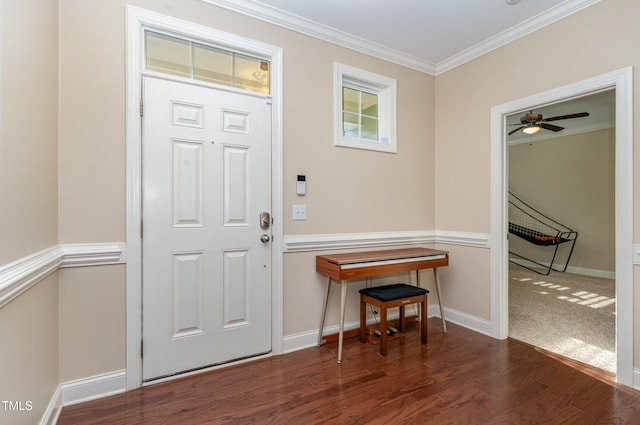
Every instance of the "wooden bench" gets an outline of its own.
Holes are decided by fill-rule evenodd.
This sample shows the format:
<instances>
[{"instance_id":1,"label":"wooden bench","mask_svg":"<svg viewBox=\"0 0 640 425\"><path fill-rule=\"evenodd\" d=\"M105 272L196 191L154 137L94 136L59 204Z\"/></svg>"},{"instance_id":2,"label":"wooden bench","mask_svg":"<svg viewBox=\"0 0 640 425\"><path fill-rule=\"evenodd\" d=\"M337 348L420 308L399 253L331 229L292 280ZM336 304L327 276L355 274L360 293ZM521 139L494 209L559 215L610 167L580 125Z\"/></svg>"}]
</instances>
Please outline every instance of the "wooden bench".
<instances>
[{"instance_id":1,"label":"wooden bench","mask_svg":"<svg viewBox=\"0 0 640 425\"><path fill-rule=\"evenodd\" d=\"M427 343L427 298L428 290L416 286L405 284L394 284L368 288L360 289L360 331L359 336L361 342L366 342L367 338L366 313L366 305L370 304L377 307L380 313L380 354L384 356L387 354L387 343L388 339L387 330L387 309L395 307L399 307L398 331L403 332L405 325L405 308L407 305L419 303L421 308L420 323L421 341L422 345Z\"/></svg>"}]
</instances>

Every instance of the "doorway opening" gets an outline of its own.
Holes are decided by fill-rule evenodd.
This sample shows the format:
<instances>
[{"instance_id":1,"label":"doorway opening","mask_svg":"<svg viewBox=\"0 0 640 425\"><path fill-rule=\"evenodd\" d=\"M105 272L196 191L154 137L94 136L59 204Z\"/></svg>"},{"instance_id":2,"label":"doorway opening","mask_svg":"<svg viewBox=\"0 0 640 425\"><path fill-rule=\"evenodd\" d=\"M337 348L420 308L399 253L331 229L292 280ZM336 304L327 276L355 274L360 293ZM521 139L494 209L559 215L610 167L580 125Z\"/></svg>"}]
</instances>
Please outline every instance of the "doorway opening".
<instances>
[{"instance_id":1,"label":"doorway opening","mask_svg":"<svg viewBox=\"0 0 640 425\"><path fill-rule=\"evenodd\" d=\"M511 115L609 90L615 91L615 199L614 203L615 215L615 297L616 301L615 332L616 381L624 385L633 386L633 241L633 136L632 68L619 70L496 106L492 107L491 162L491 313L492 335L502 340L509 336L509 249L508 229L509 219L508 204L509 180L507 136L510 130L506 119Z\"/></svg>"},{"instance_id":2,"label":"doorway opening","mask_svg":"<svg viewBox=\"0 0 640 425\"><path fill-rule=\"evenodd\" d=\"M607 90L577 98L509 115L507 119L509 218L509 337L611 373L616 373L615 219L615 90Z\"/></svg>"}]
</instances>

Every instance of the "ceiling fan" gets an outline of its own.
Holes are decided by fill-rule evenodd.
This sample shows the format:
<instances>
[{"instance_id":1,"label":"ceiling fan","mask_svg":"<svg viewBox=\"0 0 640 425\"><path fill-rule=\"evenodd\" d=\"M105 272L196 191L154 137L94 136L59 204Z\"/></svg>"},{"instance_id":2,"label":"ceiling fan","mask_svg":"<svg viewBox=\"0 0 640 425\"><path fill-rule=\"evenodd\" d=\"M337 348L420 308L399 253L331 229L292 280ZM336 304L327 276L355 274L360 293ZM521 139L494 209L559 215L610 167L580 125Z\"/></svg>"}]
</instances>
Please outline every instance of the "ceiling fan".
<instances>
[{"instance_id":1,"label":"ceiling fan","mask_svg":"<svg viewBox=\"0 0 640 425\"><path fill-rule=\"evenodd\" d=\"M521 130L527 134L536 134L541 128L555 132L561 131L565 128L551 124L548 124L548 122L584 117L589 116L589 113L585 112L556 116L547 118L543 118L542 114L533 113L533 111L531 111L520 118L520 124L511 124L521 126L509 132L509 136Z\"/></svg>"}]
</instances>

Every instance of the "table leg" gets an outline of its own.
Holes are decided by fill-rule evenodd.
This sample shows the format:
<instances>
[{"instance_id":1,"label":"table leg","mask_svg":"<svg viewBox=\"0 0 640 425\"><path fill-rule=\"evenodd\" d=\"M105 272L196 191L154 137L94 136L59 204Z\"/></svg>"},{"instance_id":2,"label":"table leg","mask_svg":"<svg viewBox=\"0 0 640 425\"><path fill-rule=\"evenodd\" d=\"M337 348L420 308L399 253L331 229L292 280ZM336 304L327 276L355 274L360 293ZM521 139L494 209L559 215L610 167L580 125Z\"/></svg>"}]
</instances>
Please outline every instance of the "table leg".
<instances>
[{"instance_id":1,"label":"table leg","mask_svg":"<svg viewBox=\"0 0 640 425\"><path fill-rule=\"evenodd\" d=\"M341 363L342 358L343 338L344 325L346 305L347 285L347 280L341 280L341 301L340 324L338 345L338 356L337 363Z\"/></svg>"},{"instance_id":2,"label":"table leg","mask_svg":"<svg viewBox=\"0 0 640 425\"><path fill-rule=\"evenodd\" d=\"M437 268L434 268L434 274L436 290L437 295L440 309L441 316L443 327L443 333L447 333L446 323L444 314L444 310L443 305L439 279L438 275Z\"/></svg>"},{"instance_id":3,"label":"table leg","mask_svg":"<svg viewBox=\"0 0 640 425\"><path fill-rule=\"evenodd\" d=\"M416 320L419 321L420 321L422 316L421 312L421 308L422 308L420 303L418 303L417 306L417 316ZM420 270L416 270L416 285L417 287L421 287L420 282Z\"/></svg>"},{"instance_id":4,"label":"table leg","mask_svg":"<svg viewBox=\"0 0 640 425\"><path fill-rule=\"evenodd\" d=\"M318 336L317 346L323 345L322 344L322 337L328 302L331 286L331 277L329 277L327 281L326 293L325 296L322 311L320 324Z\"/></svg>"}]
</instances>

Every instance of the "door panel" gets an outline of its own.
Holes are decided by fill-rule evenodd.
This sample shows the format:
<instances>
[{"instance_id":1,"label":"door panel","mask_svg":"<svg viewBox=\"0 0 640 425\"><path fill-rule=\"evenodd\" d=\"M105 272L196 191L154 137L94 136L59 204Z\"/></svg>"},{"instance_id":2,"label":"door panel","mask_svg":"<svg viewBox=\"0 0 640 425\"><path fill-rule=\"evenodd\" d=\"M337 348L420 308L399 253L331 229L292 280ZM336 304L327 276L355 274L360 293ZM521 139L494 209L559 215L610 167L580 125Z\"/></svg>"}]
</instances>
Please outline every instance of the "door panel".
<instances>
[{"instance_id":1,"label":"door panel","mask_svg":"<svg viewBox=\"0 0 640 425\"><path fill-rule=\"evenodd\" d=\"M271 189L271 107L263 98L152 78L144 77L143 156L143 338L144 344L143 379L147 380L271 351L271 243L261 243L260 212L270 211Z\"/></svg>"}]
</instances>

